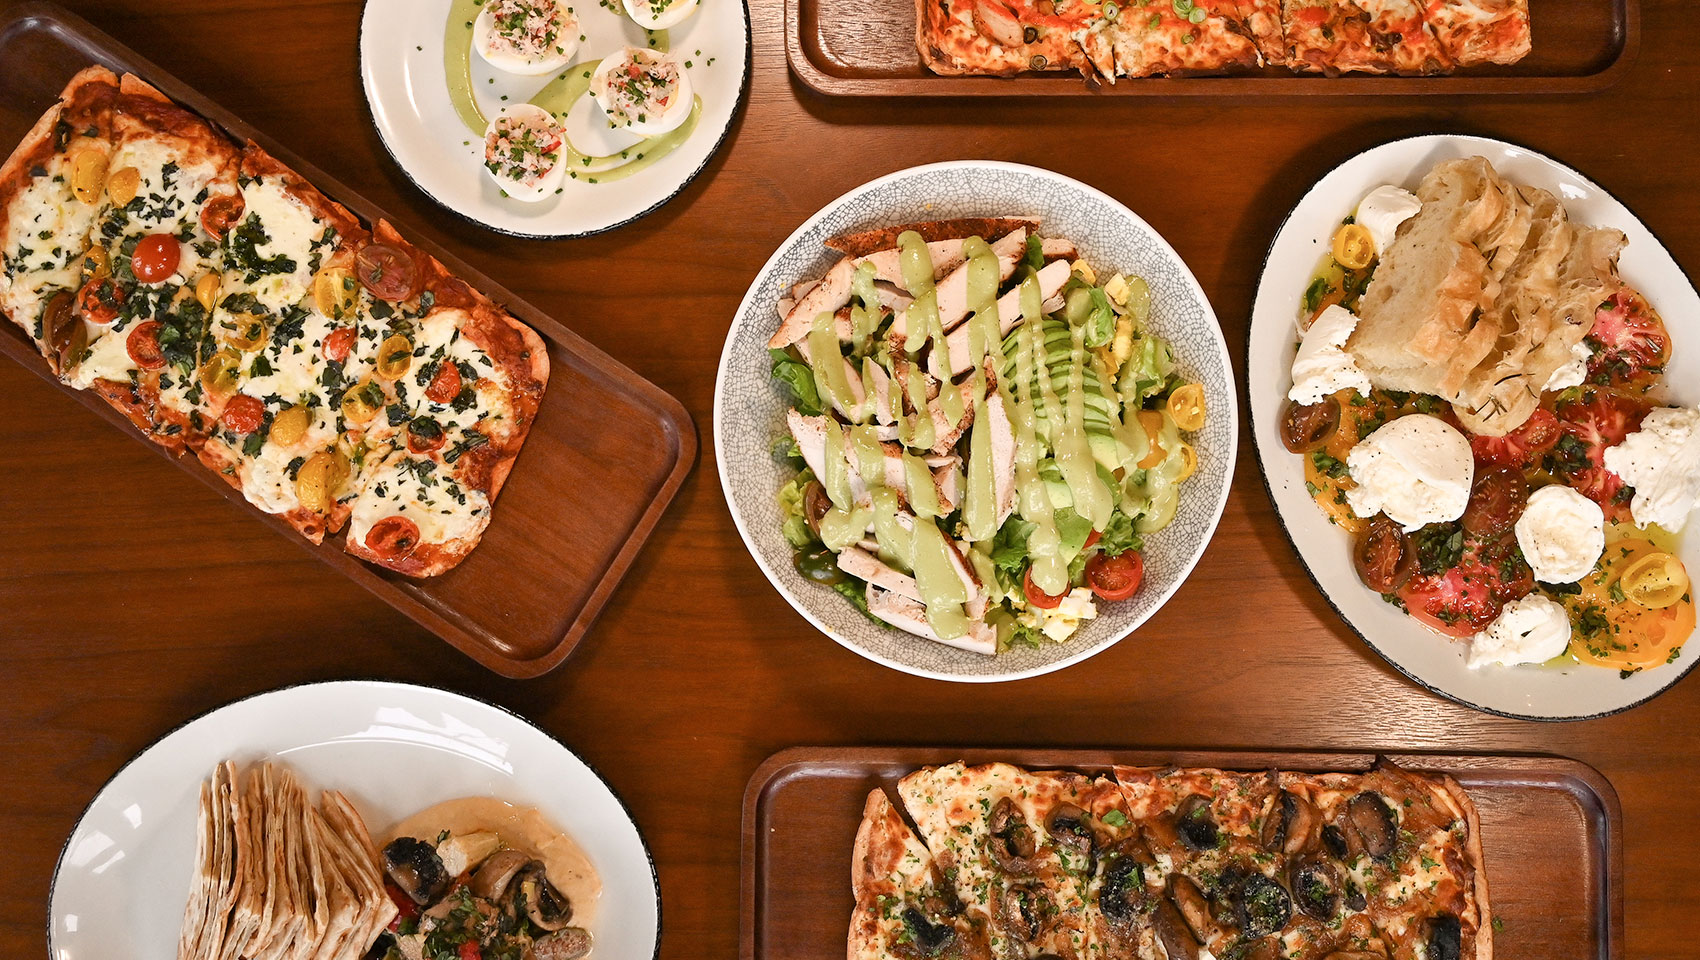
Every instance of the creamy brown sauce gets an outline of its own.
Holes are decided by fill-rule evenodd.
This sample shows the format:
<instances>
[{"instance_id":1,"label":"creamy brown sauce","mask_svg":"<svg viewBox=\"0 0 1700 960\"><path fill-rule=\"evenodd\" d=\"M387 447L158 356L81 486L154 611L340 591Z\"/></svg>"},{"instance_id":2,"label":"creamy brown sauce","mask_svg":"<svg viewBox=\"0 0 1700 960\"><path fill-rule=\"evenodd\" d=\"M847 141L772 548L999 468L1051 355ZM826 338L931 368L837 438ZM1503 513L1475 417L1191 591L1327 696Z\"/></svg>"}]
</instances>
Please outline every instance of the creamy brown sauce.
<instances>
[{"instance_id":1,"label":"creamy brown sauce","mask_svg":"<svg viewBox=\"0 0 1700 960\"><path fill-rule=\"evenodd\" d=\"M577 844L533 807L520 807L494 797L468 797L443 802L409 816L390 828L384 842L406 835L433 843L444 830L456 835L483 831L496 832L503 846L531 854L544 863L549 881L570 900L573 908L572 925L591 928L601 893L601 882L592 864Z\"/></svg>"}]
</instances>

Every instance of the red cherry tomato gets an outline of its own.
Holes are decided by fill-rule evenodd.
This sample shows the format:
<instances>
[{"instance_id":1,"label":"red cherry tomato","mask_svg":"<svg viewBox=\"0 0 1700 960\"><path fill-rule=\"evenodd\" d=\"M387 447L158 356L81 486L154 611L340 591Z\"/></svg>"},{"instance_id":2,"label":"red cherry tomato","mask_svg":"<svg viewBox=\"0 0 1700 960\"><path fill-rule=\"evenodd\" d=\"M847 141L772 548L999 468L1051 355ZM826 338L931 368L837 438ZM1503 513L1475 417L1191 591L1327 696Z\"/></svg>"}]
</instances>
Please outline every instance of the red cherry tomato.
<instances>
[{"instance_id":1,"label":"red cherry tomato","mask_svg":"<svg viewBox=\"0 0 1700 960\"><path fill-rule=\"evenodd\" d=\"M476 940L468 940L459 944L458 951L459 960L481 960L481 952L479 944Z\"/></svg>"},{"instance_id":2,"label":"red cherry tomato","mask_svg":"<svg viewBox=\"0 0 1700 960\"><path fill-rule=\"evenodd\" d=\"M1562 434L1557 417L1545 408L1537 408L1523 425L1501 437L1472 436L1470 441L1476 461L1482 464L1495 464L1524 469L1534 465L1557 443Z\"/></svg>"},{"instance_id":3,"label":"red cherry tomato","mask_svg":"<svg viewBox=\"0 0 1700 960\"><path fill-rule=\"evenodd\" d=\"M1143 561L1140 552L1131 550L1113 557L1099 553L1090 558L1085 567L1086 580L1095 595L1106 601L1120 601L1133 596L1142 585L1143 573Z\"/></svg>"},{"instance_id":4,"label":"red cherry tomato","mask_svg":"<svg viewBox=\"0 0 1700 960\"><path fill-rule=\"evenodd\" d=\"M462 380L459 370L451 360L445 359L438 362L436 372L425 392L428 399L439 404L449 403L461 392Z\"/></svg>"},{"instance_id":5,"label":"red cherry tomato","mask_svg":"<svg viewBox=\"0 0 1700 960\"><path fill-rule=\"evenodd\" d=\"M418 545L420 533L416 523L404 517L392 516L383 519L372 525L365 537L365 545L380 559L395 561L408 557Z\"/></svg>"},{"instance_id":6,"label":"red cherry tomato","mask_svg":"<svg viewBox=\"0 0 1700 960\"><path fill-rule=\"evenodd\" d=\"M1393 592L1409 581L1417 566L1416 551L1408 536L1399 525L1384 514L1378 513L1358 538L1354 552L1354 563L1361 580L1373 591L1384 594Z\"/></svg>"},{"instance_id":7,"label":"red cherry tomato","mask_svg":"<svg viewBox=\"0 0 1700 960\"><path fill-rule=\"evenodd\" d=\"M1024 592L1028 603L1032 606L1044 609L1051 609L1059 606L1062 600L1069 592L1065 589L1062 593L1053 596L1045 593L1033 582L1031 574L1031 567L1026 574L1024 582Z\"/></svg>"},{"instance_id":8,"label":"red cherry tomato","mask_svg":"<svg viewBox=\"0 0 1700 960\"><path fill-rule=\"evenodd\" d=\"M446 442L446 434L435 419L428 417L419 417L409 422L406 431L406 444L409 451L419 455L440 449Z\"/></svg>"},{"instance_id":9,"label":"red cherry tomato","mask_svg":"<svg viewBox=\"0 0 1700 960\"><path fill-rule=\"evenodd\" d=\"M1097 530L1092 530L1084 544L1082 549L1089 549L1101 540L1101 533Z\"/></svg>"},{"instance_id":10,"label":"red cherry tomato","mask_svg":"<svg viewBox=\"0 0 1700 960\"><path fill-rule=\"evenodd\" d=\"M1520 471L1504 466L1491 466L1477 471L1471 494L1461 522L1466 531L1477 536L1489 537L1498 536L1512 529L1527 504L1529 489L1527 479Z\"/></svg>"},{"instance_id":11,"label":"red cherry tomato","mask_svg":"<svg viewBox=\"0 0 1700 960\"><path fill-rule=\"evenodd\" d=\"M223 239L230 229L240 221L245 210L245 202L239 194L215 196L203 205L200 215L200 221L206 232L216 239Z\"/></svg>"},{"instance_id":12,"label":"red cherry tomato","mask_svg":"<svg viewBox=\"0 0 1700 960\"><path fill-rule=\"evenodd\" d=\"M328 333L322 344L322 353L327 360L341 362L347 360L357 336L357 330L352 327L340 327Z\"/></svg>"},{"instance_id":13,"label":"red cherry tomato","mask_svg":"<svg viewBox=\"0 0 1700 960\"><path fill-rule=\"evenodd\" d=\"M166 280L176 272L181 259L181 244L175 237L168 234L151 234L142 238L136 246L131 259L132 270L138 279L147 283L156 283Z\"/></svg>"},{"instance_id":14,"label":"red cherry tomato","mask_svg":"<svg viewBox=\"0 0 1700 960\"><path fill-rule=\"evenodd\" d=\"M374 242L362 247L356 254L356 274L363 286L380 299L393 302L407 300L416 293L418 272L412 257L406 251L394 246Z\"/></svg>"},{"instance_id":15,"label":"red cherry tomato","mask_svg":"<svg viewBox=\"0 0 1700 960\"><path fill-rule=\"evenodd\" d=\"M166 362L159 340L159 332L162 328L161 322L149 320L139 324L130 332L126 342L127 352L139 368L147 370L160 369Z\"/></svg>"},{"instance_id":16,"label":"red cherry tomato","mask_svg":"<svg viewBox=\"0 0 1700 960\"><path fill-rule=\"evenodd\" d=\"M241 435L251 434L261 427L264 417L264 404L257 398L244 394L236 394L228 403L221 417L221 421L225 427Z\"/></svg>"},{"instance_id":17,"label":"red cherry tomato","mask_svg":"<svg viewBox=\"0 0 1700 960\"><path fill-rule=\"evenodd\" d=\"M100 324L110 324L117 318L120 306L125 302L126 297L125 290L109 277L92 279L81 288L77 296L77 308L89 322Z\"/></svg>"},{"instance_id":18,"label":"red cherry tomato","mask_svg":"<svg viewBox=\"0 0 1700 960\"><path fill-rule=\"evenodd\" d=\"M420 907L411 898L395 884L385 879L385 891L398 910L397 916L390 926L390 930L394 933L401 920L415 918L420 915Z\"/></svg>"}]
</instances>

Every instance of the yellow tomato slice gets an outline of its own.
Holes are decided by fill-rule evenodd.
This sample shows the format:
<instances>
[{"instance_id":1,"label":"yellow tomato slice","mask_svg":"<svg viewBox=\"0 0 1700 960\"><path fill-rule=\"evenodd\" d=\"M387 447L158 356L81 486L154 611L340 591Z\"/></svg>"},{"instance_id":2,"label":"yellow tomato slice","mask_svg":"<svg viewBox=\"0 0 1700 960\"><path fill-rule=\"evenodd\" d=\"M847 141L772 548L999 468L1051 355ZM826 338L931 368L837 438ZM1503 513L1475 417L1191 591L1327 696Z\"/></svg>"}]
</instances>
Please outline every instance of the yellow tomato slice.
<instances>
[{"instance_id":1,"label":"yellow tomato slice","mask_svg":"<svg viewBox=\"0 0 1700 960\"><path fill-rule=\"evenodd\" d=\"M1664 609L1680 601L1689 588L1689 578L1681 561L1666 552L1645 554L1624 568L1619 580L1622 591L1627 599L1649 609Z\"/></svg>"},{"instance_id":2,"label":"yellow tomato slice","mask_svg":"<svg viewBox=\"0 0 1700 960\"><path fill-rule=\"evenodd\" d=\"M1135 464L1140 469L1151 469L1161 463L1164 457L1159 438L1163 425L1163 417L1161 412L1152 410L1140 410L1137 415L1139 422L1148 437L1149 446L1147 455Z\"/></svg>"},{"instance_id":3,"label":"yellow tomato slice","mask_svg":"<svg viewBox=\"0 0 1700 960\"><path fill-rule=\"evenodd\" d=\"M1574 629L1570 652L1579 662L1621 669L1635 670L1664 665L1695 630L1696 617L1691 595L1683 591L1670 606L1654 609L1630 600L1621 577L1642 560L1666 553L1660 547L1644 539L1629 538L1608 543L1599 566L1581 581L1581 592L1564 598Z\"/></svg>"},{"instance_id":4,"label":"yellow tomato slice","mask_svg":"<svg viewBox=\"0 0 1700 960\"><path fill-rule=\"evenodd\" d=\"M1201 384L1189 383L1175 389L1170 395L1167 403L1168 411L1180 430L1190 432L1197 431L1203 427L1206 416L1205 394Z\"/></svg>"},{"instance_id":5,"label":"yellow tomato slice","mask_svg":"<svg viewBox=\"0 0 1700 960\"><path fill-rule=\"evenodd\" d=\"M1182 467L1180 474L1176 478L1177 482L1186 480L1196 471L1197 463L1197 454L1193 446L1182 441L1180 451Z\"/></svg>"},{"instance_id":6,"label":"yellow tomato slice","mask_svg":"<svg viewBox=\"0 0 1700 960\"><path fill-rule=\"evenodd\" d=\"M1360 224L1344 224L1334 235L1332 249L1333 258L1344 267L1355 270L1367 267L1375 257L1374 242L1369 230Z\"/></svg>"}]
</instances>

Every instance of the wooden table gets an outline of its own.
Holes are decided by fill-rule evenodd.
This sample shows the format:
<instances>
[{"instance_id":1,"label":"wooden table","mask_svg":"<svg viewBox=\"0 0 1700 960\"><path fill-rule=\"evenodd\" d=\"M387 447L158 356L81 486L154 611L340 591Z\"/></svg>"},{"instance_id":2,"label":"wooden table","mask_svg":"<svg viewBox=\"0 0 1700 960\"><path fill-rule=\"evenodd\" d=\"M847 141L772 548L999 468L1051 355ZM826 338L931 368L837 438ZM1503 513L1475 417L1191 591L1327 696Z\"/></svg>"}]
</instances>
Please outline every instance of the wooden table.
<instances>
[{"instance_id":1,"label":"wooden table","mask_svg":"<svg viewBox=\"0 0 1700 960\"><path fill-rule=\"evenodd\" d=\"M1243 101L850 102L821 99L790 79L784 59L780 0L754 0L753 86L728 145L700 179L658 213L606 236L556 243L504 239L448 217L408 184L378 144L357 83L357 4L351 0L87 0L70 6L392 212L414 233L434 238L686 402L704 437L702 461L591 635L561 669L537 681L511 683L486 672L17 364L0 363L0 728L5 867L0 873L0 954L26 958L42 951L47 890L60 845L94 791L133 754L181 720L251 692L312 679L382 677L438 684L503 703L543 725L604 771L639 819L657 859L665 900L664 958L731 957L738 941L739 804L748 775L770 753L795 743L1297 748L1562 753L1598 766L1618 788L1625 815L1627 957L1692 957L1700 897L1693 861L1700 837L1700 681L1692 679L1628 714L1578 724L1539 724L1489 717L1429 695L1392 672L1339 622L1301 571L1258 479L1247 436L1228 510L1206 556L1177 596L1133 638L1079 666L1044 678L987 688L906 678L849 653L816 633L766 584L728 519L712 462L710 403L716 360L733 310L760 264L800 221L847 188L912 163L982 156L1045 165L1107 190L1145 217L1179 249L1213 301L1240 370L1255 275L1278 222L1315 177L1364 147L1400 135L1444 129L1522 141L1580 168L1637 212L1690 271L1700 273L1700 194L1693 151L1700 138L1700 34L1683 0L1643 0L1644 38L1638 61L1614 89L1586 98L1306 99Z\"/></svg>"}]
</instances>

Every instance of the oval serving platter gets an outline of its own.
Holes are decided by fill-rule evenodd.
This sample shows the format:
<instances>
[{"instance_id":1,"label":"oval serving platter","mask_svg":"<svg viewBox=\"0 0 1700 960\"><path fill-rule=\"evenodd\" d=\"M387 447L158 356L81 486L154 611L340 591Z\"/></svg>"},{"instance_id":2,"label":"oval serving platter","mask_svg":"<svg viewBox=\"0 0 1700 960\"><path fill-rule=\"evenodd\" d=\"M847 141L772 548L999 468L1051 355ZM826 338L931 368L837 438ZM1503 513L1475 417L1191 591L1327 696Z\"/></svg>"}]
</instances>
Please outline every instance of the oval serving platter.
<instances>
[{"instance_id":1,"label":"oval serving platter","mask_svg":"<svg viewBox=\"0 0 1700 960\"><path fill-rule=\"evenodd\" d=\"M906 673L946 680L987 682L1019 679L1055 671L1101 652L1135 631L1177 590L1204 551L1225 505L1237 449L1237 403L1231 363L1213 311L1198 282L1173 248L1146 222L1106 193L1071 178L1036 167L993 161L948 161L897 171L851 190L816 213L783 242L754 279L734 318L720 361L713 407L716 453L724 495L744 542L774 587L809 622L839 644L871 660ZM1145 277L1152 291L1150 329L1170 342L1180 374L1204 385L1210 415L1194 439L1199 461L1171 526L1149 538L1144 553L1145 584L1132 599L1105 606L1067 642L984 657L876 625L836 593L805 580L794 568L775 495L791 472L770 456L774 440L785 433L786 398L770 378L766 342L778 324L774 302L797 281L820 276L834 258L822 241L851 232L923 220L1027 215L1040 220L1042 234L1074 240L1082 257L1097 268Z\"/></svg>"},{"instance_id":2,"label":"oval serving platter","mask_svg":"<svg viewBox=\"0 0 1700 960\"><path fill-rule=\"evenodd\" d=\"M1397 140L1368 150L1339 165L1316 183L1295 206L1272 242L1257 289L1249 337L1248 382L1254 441L1265 481L1282 525L1313 581L1346 623L1374 651L1407 677L1436 693L1484 712L1535 720L1585 719L1628 709L1664 691L1694 668L1692 653L1671 664L1622 677L1617 670L1579 665L1467 668L1465 647L1425 628L1363 586L1352 565L1349 536L1329 523L1305 489L1302 458L1287 452L1279 439L1278 422L1290 380L1300 302L1305 286L1339 223L1369 190L1386 183L1412 188L1438 161L1481 155L1508 181L1545 188L1560 197L1573 221L1619 229L1629 238L1619 263L1622 279L1643 293L1670 325L1675 348L1667 374L1668 402L1692 405L1700 401L1700 330L1690 318L1700 316L1700 294L1657 238L1616 198L1575 170L1533 150L1487 137L1430 135ZM1679 555L1690 570L1700 570L1700 539L1685 536Z\"/></svg>"}]
</instances>

